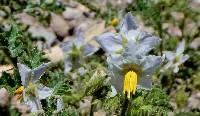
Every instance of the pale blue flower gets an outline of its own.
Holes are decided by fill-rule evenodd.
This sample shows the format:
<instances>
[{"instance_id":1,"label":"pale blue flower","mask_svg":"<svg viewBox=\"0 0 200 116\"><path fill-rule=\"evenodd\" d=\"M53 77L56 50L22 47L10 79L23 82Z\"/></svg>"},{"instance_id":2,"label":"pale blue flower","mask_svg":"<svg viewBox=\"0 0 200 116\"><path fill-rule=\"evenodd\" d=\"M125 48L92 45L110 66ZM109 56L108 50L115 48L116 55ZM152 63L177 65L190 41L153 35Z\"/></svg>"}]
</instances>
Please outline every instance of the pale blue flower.
<instances>
[{"instance_id":1,"label":"pale blue flower","mask_svg":"<svg viewBox=\"0 0 200 116\"><path fill-rule=\"evenodd\" d=\"M134 18L131 14L129 12L121 22L120 25L120 33L111 33L109 32L99 36L96 38L97 42L101 45L102 49L106 52L108 56L107 58L108 66L112 76L111 80L111 84L118 90L116 91L122 91L130 98L131 94L135 94L136 90L141 88L146 89L150 89L152 84L151 79L152 76L155 70L159 67L162 62L164 58L160 56L148 55L148 52L152 50L160 41L160 39L148 33L140 31L137 24L134 19Z\"/></svg>"},{"instance_id":2,"label":"pale blue flower","mask_svg":"<svg viewBox=\"0 0 200 116\"><path fill-rule=\"evenodd\" d=\"M44 99L52 95L53 91L53 90L49 88L44 86L44 85L38 83L38 82L40 78L44 73L44 72L47 67L49 63L45 63L36 68L32 69L31 69L27 66L23 64L19 64L19 63L17 64L21 78L22 84L24 88L23 95L23 99L26 105L28 105L28 106L32 112L34 112L42 109L40 101L42 99Z\"/></svg>"},{"instance_id":3,"label":"pale blue flower","mask_svg":"<svg viewBox=\"0 0 200 116\"><path fill-rule=\"evenodd\" d=\"M135 89L131 89L129 94L128 92L127 92L125 82L126 75L129 73L132 73L128 76L132 76L132 81L130 78L129 82L132 84L128 86L138 86L135 88L140 89L140 88L145 89L150 89L152 84L151 79L152 76L155 70L159 67L163 60L163 58L164 57L151 55L147 56L142 55L143 50L139 50L139 48L137 48L137 45L133 46L132 47L133 43L132 44L128 44L125 48L125 49L124 53L121 54L121 56L117 57L108 56L107 60L109 68L109 69L111 72L112 77L111 79L111 83L117 90L118 91L123 91L124 89L124 93L126 92L128 93L128 97L130 97L130 93L135 94ZM135 77L135 81L134 79Z\"/></svg>"},{"instance_id":4,"label":"pale blue flower","mask_svg":"<svg viewBox=\"0 0 200 116\"><path fill-rule=\"evenodd\" d=\"M134 18L130 12L129 12L121 22L120 25L120 32L118 33L114 33L108 32L96 37L97 42L101 45L102 49L108 54L114 56L118 56L123 52L124 48L129 42L133 42L139 47L143 49L143 50L142 54L146 54L153 49L155 45L159 44L160 40L159 38L152 35L148 33L140 31L136 22Z\"/></svg>"},{"instance_id":5,"label":"pale blue flower","mask_svg":"<svg viewBox=\"0 0 200 116\"><path fill-rule=\"evenodd\" d=\"M182 40L179 44L176 50L176 52L166 51L162 52L165 54L166 58L168 61L168 63L164 66L163 71L169 69L169 68L173 69L173 72L176 73L179 71L179 66L185 62L185 61L189 59L189 55L186 54L186 55L183 54L185 47L185 40Z\"/></svg>"},{"instance_id":6,"label":"pale blue flower","mask_svg":"<svg viewBox=\"0 0 200 116\"><path fill-rule=\"evenodd\" d=\"M76 35L76 38L62 43L60 46L60 47L63 51L64 55L65 69L65 74L66 74L73 68L71 67L78 68L83 64L84 60L84 58L93 54L98 50L98 48L91 45L86 42L83 37L82 31L78 31Z\"/></svg>"}]
</instances>

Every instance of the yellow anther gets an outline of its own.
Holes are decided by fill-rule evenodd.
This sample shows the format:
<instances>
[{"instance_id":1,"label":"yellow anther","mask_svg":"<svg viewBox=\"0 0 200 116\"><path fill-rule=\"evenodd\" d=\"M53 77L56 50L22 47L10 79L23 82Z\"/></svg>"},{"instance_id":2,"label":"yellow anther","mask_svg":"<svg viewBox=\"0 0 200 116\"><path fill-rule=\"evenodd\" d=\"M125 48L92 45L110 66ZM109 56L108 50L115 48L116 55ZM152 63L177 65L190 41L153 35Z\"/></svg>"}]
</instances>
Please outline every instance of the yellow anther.
<instances>
[{"instance_id":1,"label":"yellow anther","mask_svg":"<svg viewBox=\"0 0 200 116\"><path fill-rule=\"evenodd\" d=\"M22 94L22 93L24 89L24 87L22 86L20 87L16 90L15 90L14 94Z\"/></svg>"},{"instance_id":2,"label":"yellow anther","mask_svg":"<svg viewBox=\"0 0 200 116\"><path fill-rule=\"evenodd\" d=\"M125 74L124 83L124 91L123 89L124 94L127 93L127 96L129 99L132 93L134 95L136 91L137 81L137 75L134 71L130 71Z\"/></svg>"},{"instance_id":3,"label":"yellow anther","mask_svg":"<svg viewBox=\"0 0 200 116\"><path fill-rule=\"evenodd\" d=\"M114 18L111 22L111 23L113 26L117 26L119 22L120 21L116 18Z\"/></svg>"}]
</instances>

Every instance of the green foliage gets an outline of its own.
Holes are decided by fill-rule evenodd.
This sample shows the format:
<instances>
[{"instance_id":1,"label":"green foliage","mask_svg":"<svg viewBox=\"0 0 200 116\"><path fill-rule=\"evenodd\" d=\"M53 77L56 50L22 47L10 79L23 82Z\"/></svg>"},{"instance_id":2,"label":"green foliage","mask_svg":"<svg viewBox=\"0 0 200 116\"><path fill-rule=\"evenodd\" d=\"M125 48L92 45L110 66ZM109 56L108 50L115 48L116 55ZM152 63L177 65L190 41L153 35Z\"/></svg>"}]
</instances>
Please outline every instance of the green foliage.
<instances>
[{"instance_id":1,"label":"green foliage","mask_svg":"<svg viewBox=\"0 0 200 116\"><path fill-rule=\"evenodd\" d=\"M18 28L16 24L13 24L10 32L6 33L6 37L1 39L4 39L5 42L4 42L6 46L3 47L5 47L9 50L10 56L7 56L13 58L14 65L16 65L17 61L19 63L25 64L32 68L34 68L38 66L44 62L45 60L45 58L43 58L43 53L36 48L33 47L31 42L26 38ZM9 54L5 51L4 49L4 53ZM2 41L4 40L0 40Z\"/></svg>"},{"instance_id":2,"label":"green foliage","mask_svg":"<svg viewBox=\"0 0 200 116\"><path fill-rule=\"evenodd\" d=\"M20 11L24 8L25 4L26 3L14 0L1 0L0 3L2 6L0 6L1 7L5 7L9 6L9 8L11 11L12 12ZM22 6L22 4L23 4L23 5Z\"/></svg>"},{"instance_id":3,"label":"green foliage","mask_svg":"<svg viewBox=\"0 0 200 116\"><path fill-rule=\"evenodd\" d=\"M37 1L27 0L27 8L26 9L30 11L35 9L36 8L40 8L44 10L45 11L49 11L53 12L60 13L64 10L64 8L63 4L61 4L56 0L40 0L40 2L39 3L35 2Z\"/></svg>"},{"instance_id":4,"label":"green foliage","mask_svg":"<svg viewBox=\"0 0 200 116\"><path fill-rule=\"evenodd\" d=\"M120 110L120 107L124 106L122 105L123 101L122 97L118 96L114 96L116 97L105 99L105 101L103 103L103 107L108 114L111 114L113 112L118 112L119 114Z\"/></svg>"},{"instance_id":5,"label":"green foliage","mask_svg":"<svg viewBox=\"0 0 200 116\"><path fill-rule=\"evenodd\" d=\"M96 92L98 92L101 88L102 90L102 88L104 85L105 77L98 77L94 79L89 81L86 85L86 92L85 90L86 95L92 95Z\"/></svg>"},{"instance_id":6,"label":"green foliage","mask_svg":"<svg viewBox=\"0 0 200 116\"><path fill-rule=\"evenodd\" d=\"M174 116L199 116L200 114L199 112L179 112L174 114L176 115Z\"/></svg>"},{"instance_id":7,"label":"green foliage","mask_svg":"<svg viewBox=\"0 0 200 116\"><path fill-rule=\"evenodd\" d=\"M14 75L11 75L5 72L3 72L1 78L0 76L0 81L1 85L0 83L0 88L4 87L5 88L8 90L9 95L13 95L13 90L14 92L16 88L20 86L21 81L20 78L19 73L17 73L17 70L15 70Z\"/></svg>"},{"instance_id":8,"label":"green foliage","mask_svg":"<svg viewBox=\"0 0 200 116\"><path fill-rule=\"evenodd\" d=\"M145 115L150 116L158 116L162 115L167 116L168 112L171 110L171 107L169 103L169 99L163 92L160 88L154 88L150 91L139 91L136 95L135 97L129 105L129 106L127 110L127 115L141 116Z\"/></svg>"},{"instance_id":9,"label":"green foliage","mask_svg":"<svg viewBox=\"0 0 200 116\"><path fill-rule=\"evenodd\" d=\"M184 107L186 105L189 94L189 93L185 91L185 87L183 86L184 87L180 88L181 89L177 91L175 97L176 95L175 99L176 99L177 106L180 108Z\"/></svg>"},{"instance_id":10,"label":"green foliage","mask_svg":"<svg viewBox=\"0 0 200 116\"><path fill-rule=\"evenodd\" d=\"M198 71L197 74L193 75L193 85L191 86L195 86L193 87L199 90L200 90L200 80L199 76L200 78L200 73Z\"/></svg>"},{"instance_id":11,"label":"green foliage","mask_svg":"<svg viewBox=\"0 0 200 116\"><path fill-rule=\"evenodd\" d=\"M5 86L9 87L7 88L10 94L13 94L14 90L21 85L21 82L19 73L16 69L17 65L17 63L20 63L25 64L31 68L34 68L38 66L44 62L44 61L48 61L44 58L43 57L43 53L36 48L34 48L28 39L29 38L26 38L18 28L16 24L13 24L11 30L8 32L4 32L2 36L4 37L0 38L0 46L2 46L2 51L10 61L7 63L11 63L15 66L13 75L8 75L10 74L3 73L3 76L0 78L1 86ZM13 88L10 88L11 87Z\"/></svg>"},{"instance_id":12,"label":"green foliage","mask_svg":"<svg viewBox=\"0 0 200 116\"><path fill-rule=\"evenodd\" d=\"M51 18L51 14L50 14L51 12L58 13L62 13L64 10L64 6L61 4L56 0L40 0L40 2L39 3L35 3L36 1L31 0L27 0L26 12L35 17L38 21L39 22L45 26L49 26Z\"/></svg>"}]
</instances>

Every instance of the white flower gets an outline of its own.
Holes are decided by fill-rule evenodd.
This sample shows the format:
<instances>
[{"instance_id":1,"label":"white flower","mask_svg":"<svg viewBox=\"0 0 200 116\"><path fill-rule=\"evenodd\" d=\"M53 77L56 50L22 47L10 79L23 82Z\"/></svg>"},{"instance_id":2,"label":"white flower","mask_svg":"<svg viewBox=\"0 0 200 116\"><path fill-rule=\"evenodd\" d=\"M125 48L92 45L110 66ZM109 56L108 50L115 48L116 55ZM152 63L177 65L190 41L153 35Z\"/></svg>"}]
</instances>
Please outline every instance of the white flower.
<instances>
[{"instance_id":1,"label":"white flower","mask_svg":"<svg viewBox=\"0 0 200 116\"><path fill-rule=\"evenodd\" d=\"M156 44L157 45L159 43L160 39L147 33L143 32L140 31L131 13L128 13L122 21L120 25L120 33L115 34L113 33L106 33L97 37L97 42L101 45L102 49L106 52L108 56L107 58L108 66L112 76L111 80L111 84L118 90L116 91L123 91L125 95L126 93L128 98L133 94L135 94L136 90L141 88L146 89L150 89L152 84L151 82L151 78L153 74L153 73L159 66L162 63L163 59L161 56L157 56L151 55L147 56L148 52L152 50Z\"/></svg>"},{"instance_id":2,"label":"white flower","mask_svg":"<svg viewBox=\"0 0 200 116\"><path fill-rule=\"evenodd\" d=\"M150 34L145 32L141 32L138 27L131 13L129 12L121 22L120 25L120 33L114 33L108 32L96 37L97 42L101 45L102 49L108 54L112 56L120 56L120 55L123 51L125 46L130 42L134 42L143 52L140 52L145 55L146 54L151 50L153 49L155 45L157 45L160 41L160 39Z\"/></svg>"},{"instance_id":3,"label":"white flower","mask_svg":"<svg viewBox=\"0 0 200 116\"><path fill-rule=\"evenodd\" d=\"M44 85L38 83L38 82L40 78L43 74L49 63L47 63L43 64L36 68L32 69L23 64L19 64L19 62L17 65L20 73L22 84L24 88L23 93L23 99L26 105L28 105L28 106L32 112L34 112L42 109L42 107L40 101L42 99L44 99L52 95L53 91L53 90L49 88L44 86Z\"/></svg>"},{"instance_id":4,"label":"white flower","mask_svg":"<svg viewBox=\"0 0 200 116\"><path fill-rule=\"evenodd\" d=\"M177 73L179 70L179 66L185 62L187 59L188 61L189 55L185 55L183 54L185 46L185 42L183 39L179 44L177 48L175 53L170 51L166 51L162 52L164 53L166 57L169 62L164 66L163 70L168 70L166 69L172 68L174 73Z\"/></svg>"},{"instance_id":5,"label":"white flower","mask_svg":"<svg viewBox=\"0 0 200 116\"><path fill-rule=\"evenodd\" d=\"M77 68L81 67L80 66L83 62L84 58L93 54L99 49L91 45L86 43L84 39L81 31L78 31L76 35L77 36L76 38L69 41L63 42L60 46L60 47L63 51L64 55L65 69L64 73L66 74L73 68L71 67Z\"/></svg>"},{"instance_id":6,"label":"white flower","mask_svg":"<svg viewBox=\"0 0 200 116\"><path fill-rule=\"evenodd\" d=\"M129 50L134 51L136 51L136 49L126 49L124 53L119 57L113 57L109 56L107 59L108 65L111 72L112 77L111 79L111 83L117 90L118 91L124 91L122 92L127 93L128 98L130 98L131 94L135 94L137 88L138 89L151 89L152 81L151 83L151 78L155 70L159 67L163 60L164 59L160 56L148 55L150 56L141 56L139 51L138 53L133 52L129 52Z\"/></svg>"}]
</instances>

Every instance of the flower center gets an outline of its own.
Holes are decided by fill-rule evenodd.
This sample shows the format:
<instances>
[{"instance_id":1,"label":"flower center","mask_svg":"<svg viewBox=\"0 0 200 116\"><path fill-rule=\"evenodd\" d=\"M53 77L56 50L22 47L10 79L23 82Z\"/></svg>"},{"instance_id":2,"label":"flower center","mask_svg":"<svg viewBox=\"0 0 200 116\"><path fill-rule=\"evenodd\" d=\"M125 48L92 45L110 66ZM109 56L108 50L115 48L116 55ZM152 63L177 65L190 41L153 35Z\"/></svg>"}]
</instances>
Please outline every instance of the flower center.
<instances>
[{"instance_id":1,"label":"flower center","mask_svg":"<svg viewBox=\"0 0 200 116\"><path fill-rule=\"evenodd\" d=\"M134 94L135 94L136 90L137 82L137 75L134 71L130 71L125 74L124 83L124 92L123 90L124 94L127 93L127 97L130 98L131 93Z\"/></svg>"}]
</instances>

